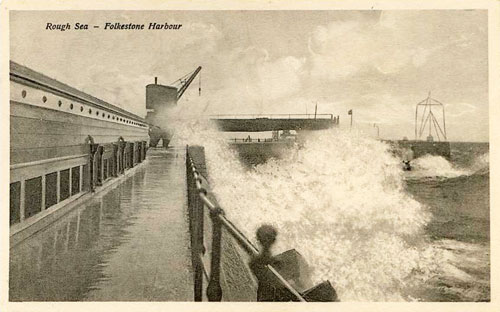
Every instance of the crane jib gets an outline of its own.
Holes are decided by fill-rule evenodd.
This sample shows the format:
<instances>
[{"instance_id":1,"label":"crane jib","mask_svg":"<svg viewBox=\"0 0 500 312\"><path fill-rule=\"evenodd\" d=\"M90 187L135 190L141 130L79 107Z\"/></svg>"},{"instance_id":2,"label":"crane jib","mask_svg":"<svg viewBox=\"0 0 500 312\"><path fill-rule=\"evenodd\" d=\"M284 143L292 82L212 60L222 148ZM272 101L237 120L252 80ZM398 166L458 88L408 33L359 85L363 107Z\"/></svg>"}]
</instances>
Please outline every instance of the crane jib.
<instances>
[{"instance_id":1,"label":"crane jib","mask_svg":"<svg viewBox=\"0 0 500 312\"><path fill-rule=\"evenodd\" d=\"M179 89L177 95L177 99L180 99L186 90L195 78L202 68L200 65L193 73L183 84ZM201 84L199 87L199 92L201 95Z\"/></svg>"}]
</instances>

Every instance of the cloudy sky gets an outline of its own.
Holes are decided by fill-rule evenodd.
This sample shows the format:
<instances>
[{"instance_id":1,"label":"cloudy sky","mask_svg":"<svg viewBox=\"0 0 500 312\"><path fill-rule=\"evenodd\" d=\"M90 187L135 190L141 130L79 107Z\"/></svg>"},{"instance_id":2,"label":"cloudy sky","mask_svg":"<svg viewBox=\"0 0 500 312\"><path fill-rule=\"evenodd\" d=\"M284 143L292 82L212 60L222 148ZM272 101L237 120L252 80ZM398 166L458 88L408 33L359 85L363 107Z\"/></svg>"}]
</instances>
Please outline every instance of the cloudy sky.
<instances>
[{"instance_id":1,"label":"cloudy sky","mask_svg":"<svg viewBox=\"0 0 500 312\"><path fill-rule=\"evenodd\" d=\"M488 70L487 11L444 11L155 11L103 11L11 12L11 59L139 115L145 116L145 85L153 82L153 77L158 75L160 83L169 84L197 67L202 66L202 97L198 96L197 88L198 80L179 102L188 112L201 111L208 113L312 113L317 102L319 112L340 115L342 126L348 126L347 110L353 109L355 126L374 134L373 123L378 123L383 138L413 138L415 105L432 92L432 97L445 104L447 130L450 141L488 141ZM178 23L183 25L180 30L106 31L103 26L105 22L135 23ZM85 23L102 27L86 31L45 31L47 22L64 24Z\"/></svg>"}]
</instances>

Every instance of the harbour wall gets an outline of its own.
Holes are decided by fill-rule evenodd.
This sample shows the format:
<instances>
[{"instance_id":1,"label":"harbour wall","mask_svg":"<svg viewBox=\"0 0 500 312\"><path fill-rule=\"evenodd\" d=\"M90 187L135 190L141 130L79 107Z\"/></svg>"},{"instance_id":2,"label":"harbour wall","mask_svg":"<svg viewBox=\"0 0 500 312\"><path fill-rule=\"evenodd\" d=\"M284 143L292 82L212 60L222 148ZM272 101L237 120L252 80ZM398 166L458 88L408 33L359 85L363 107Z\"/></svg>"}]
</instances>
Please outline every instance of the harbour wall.
<instances>
[{"instance_id":1,"label":"harbour wall","mask_svg":"<svg viewBox=\"0 0 500 312\"><path fill-rule=\"evenodd\" d=\"M283 141L259 142L256 140L250 142L235 141L230 143L230 147L237 151L239 156L243 163L247 164L254 165L260 164L265 162L271 158L282 158L287 152L294 144L294 141Z\"/></svg>"}]
</instances>

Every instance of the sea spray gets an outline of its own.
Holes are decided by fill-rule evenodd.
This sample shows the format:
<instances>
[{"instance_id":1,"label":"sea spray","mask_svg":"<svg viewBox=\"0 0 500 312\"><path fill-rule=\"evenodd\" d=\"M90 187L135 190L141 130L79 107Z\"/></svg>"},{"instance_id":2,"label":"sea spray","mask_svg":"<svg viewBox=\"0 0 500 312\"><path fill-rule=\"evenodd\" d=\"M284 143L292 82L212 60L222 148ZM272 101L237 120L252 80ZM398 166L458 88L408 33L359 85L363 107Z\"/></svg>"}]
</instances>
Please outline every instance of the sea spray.
<instances>
[{"instance_id":1,"label":"sea spray","mask_svg":"<svg viewBox=\"0 0 500 312\"><path fill-rule=\"evenodd\" d=\"M426 177L443 177L450 178L468 174L469 173L467 170L454 167L448 160L441 156L429 155L425 155L411 161L412 171L411 177L417 178Z\"/></svg>"},{"instance_id":2,"label":"sea spray","mask_svg":"<svg viewBox=\"0 0 500 312\"><path fill-rule=\"evenodd\" d=\"M471 166L470 167L470 171L474 173L489 173L489 152L486 152L475 157Z\"/></svg>"},{"instance_id":3,"label":"sea spray","mask_svg":"<svg viewBox=\"0 0 500 312\"><path fill-rule=\"evenodd\" d=\"M459 166L455 165L442 156L430 155L425 155L411 161L412 170L406 174L406 177L412 179L416 179L428 177L432 177L453 178L461 176L467 176L475 174L489 173L489 153L485 153L476 156L469 166Z\"/></svg>"},{"instance_id":4,"label":"sea spray","mask_svg":"<svg viewBox=\"0 0 500 312\"><path fill-rule=\"evenodd\" d=\"M205 146L206 155L212 188L229 218L250 238L254 238L256 228L264 223L273 224L278 230L278 241L275 247L276 253L292 248L297 249L314 269L313 277L316 282L328 279L334 284L342 301L380 301L409 299L409 289L422 281L435 269L436 255L424 238L423 230L430 217L425 208L405 193L399 161L389 153L389 147L384 143L364 137L358 133L333 129L311 133L302 146L295 146L284 159L269 161L250 170L245 169L239 162L237 156L215 130L204 121L181 122L177 130L178 140L184 144L199 144Z\"/></svg>"}]
</instances>

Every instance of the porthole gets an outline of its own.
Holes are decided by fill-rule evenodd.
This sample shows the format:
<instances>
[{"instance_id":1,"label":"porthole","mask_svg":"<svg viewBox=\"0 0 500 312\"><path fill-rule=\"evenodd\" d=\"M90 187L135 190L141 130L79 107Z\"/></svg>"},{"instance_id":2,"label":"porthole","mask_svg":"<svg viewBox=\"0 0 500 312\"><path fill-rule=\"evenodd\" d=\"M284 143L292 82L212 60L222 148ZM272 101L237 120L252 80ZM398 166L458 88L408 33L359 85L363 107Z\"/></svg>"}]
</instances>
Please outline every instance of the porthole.
<instances>
[{"instance_id":1,"label":"porthole","mask_svg":"<svg viewBox=\"0 0 500 312\"><path fill-rule=\"evenodd\" d=\"M108 114L107 118L110 119L111 116Z\"/></svg>"},{"instance_id":2,"label":"porthole","mask_svg":"<svg viewBox=\"0 0 500 312\"><path fill-rule=\"evenodd\" d=\"M112 116L112 120L115 120L115 116Z\"/></svg>"},{"instance_id":3,"label":"porthole","mask_svg":"<svg viewBox=\"0 0 500 312\"><path fill-rule=\"evenodd\" d=\"M62 106L62 102L60 99L58 102L58 106L61 107Z\"/></svg>"},{"instance_id":4,"label":"porthole","mask_svg":"<svg viewBox=\"0 0 500 312\"><path fill-rule=\"evenodd\" d=\"M90 109L88 111L90 115L92 112L92 110Z\"/></svg>"},{"instance_id":5,"label":"porthole","mask_svg":"<svg viewBox=\"0 0 500 312\"><path fill-rule=\"evenodd\" d=\"M70 105L70 109L72 110L74 106L72 102Z\"/></svg>"},{"instance_id":6,"label":"porthole","mask_svg":"<svg viewBox=\"0 0 500 312\"><path fill-rule=\"evenodd\" d=\"M99 112L97 110L96 113L97 117L99 114Z\"/></svg>"},{"instance_id":7,"label":"porthole","mask_svg":"<svg viewBox=\"0 0 500 312\"><path fill-rule=\"evenodd\" d=\"M21 94L23 99L24 98L25 98L27 94L28 93L24 90L23 89Z\"/></svg>"},{"instance_id":8,"label":"porthole","mask_svg":"<svg viewBox=\"0 0 500 312\"><path fill-rule=\"evenodd\" d=\"M83 112L84 109L82 105L80 108L81 113L82 112Z\"/></svg>"},{"instance_id":9,"label":"porthole","mask_svg":"<svg viewBox=\"0 0 500 312\"><path fill-rule=\"evenodd\" d=\"M43 95L42 100L44 103L47 102L47 98L48 97L44 96Z\"/></svg>"}]
</instances>

